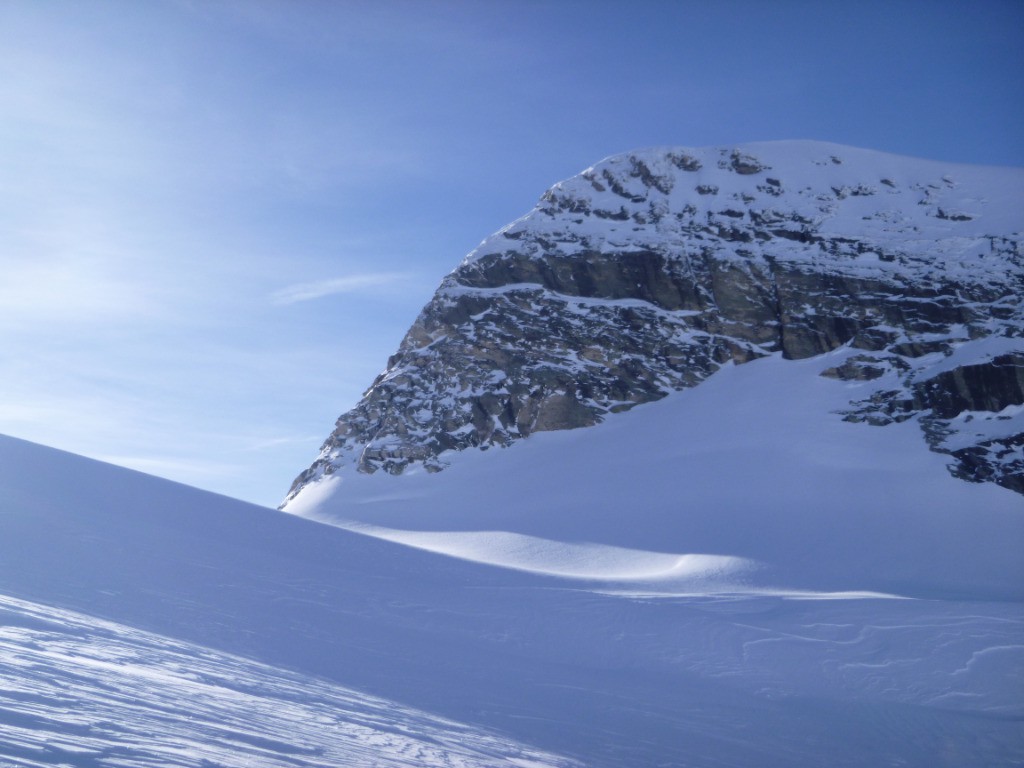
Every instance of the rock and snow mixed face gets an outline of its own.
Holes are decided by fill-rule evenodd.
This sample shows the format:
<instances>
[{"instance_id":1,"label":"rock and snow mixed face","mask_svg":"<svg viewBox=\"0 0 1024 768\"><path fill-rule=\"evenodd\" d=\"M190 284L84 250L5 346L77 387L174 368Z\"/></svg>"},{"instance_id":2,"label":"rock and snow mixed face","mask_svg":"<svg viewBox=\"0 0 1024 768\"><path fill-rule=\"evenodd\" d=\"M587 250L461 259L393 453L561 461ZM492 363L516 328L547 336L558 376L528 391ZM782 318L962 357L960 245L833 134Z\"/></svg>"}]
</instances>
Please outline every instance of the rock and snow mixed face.
<instances>
[{"instance_id":1,"label":"rock and snow mixed face","mask_svg":"<svg viewBox=\"0 0 1024 768\"><path fill-rule=\"evenodd\" d=\"M991 481L1024 492L1024 307L1024 170L955 166L815 142L777 142L729 147L653 149L611 157L547 191L533 211L485 240L445 280L358 406L341 417L315 463L297 478L289 499L315 480L346 466L363 473L400 473L412 464L441 470L447 451L507 444L534 432L590 426L615 413L704 381L726 363L741 363L777 353L788 359L810 358L848 344L859 353L826 375L875 385L866 398L862 387L844 417L877 425L917 418L931 447L956 457L950 471L968 480Z\"/></svg>"}]
</instances>

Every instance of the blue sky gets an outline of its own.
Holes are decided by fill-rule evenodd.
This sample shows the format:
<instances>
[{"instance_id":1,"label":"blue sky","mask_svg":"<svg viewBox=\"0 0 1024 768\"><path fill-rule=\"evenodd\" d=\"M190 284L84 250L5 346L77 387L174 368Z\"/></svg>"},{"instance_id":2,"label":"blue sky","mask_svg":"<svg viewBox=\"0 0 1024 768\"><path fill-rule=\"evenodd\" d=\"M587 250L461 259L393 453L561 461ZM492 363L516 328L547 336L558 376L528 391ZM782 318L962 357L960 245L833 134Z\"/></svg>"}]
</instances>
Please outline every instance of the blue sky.
<instances>
[{"instance_id":1,"label":"blue sky","mask_svg":"<svg viewBox=\"0 0 1024 768\"><path fill-rule=\"evenodd\" d=\"M703 145L790 138L812 138L955 162L1024 166L1024 2L1008 2L600 2L432 2L7 0L0 4L0 406L0 431L265 504L278 504L294 476L311 462L337 416L358 400L442 278L485 236L528 211L547 187L611 154L649 145Z\"/></svg>"}]
</instances>

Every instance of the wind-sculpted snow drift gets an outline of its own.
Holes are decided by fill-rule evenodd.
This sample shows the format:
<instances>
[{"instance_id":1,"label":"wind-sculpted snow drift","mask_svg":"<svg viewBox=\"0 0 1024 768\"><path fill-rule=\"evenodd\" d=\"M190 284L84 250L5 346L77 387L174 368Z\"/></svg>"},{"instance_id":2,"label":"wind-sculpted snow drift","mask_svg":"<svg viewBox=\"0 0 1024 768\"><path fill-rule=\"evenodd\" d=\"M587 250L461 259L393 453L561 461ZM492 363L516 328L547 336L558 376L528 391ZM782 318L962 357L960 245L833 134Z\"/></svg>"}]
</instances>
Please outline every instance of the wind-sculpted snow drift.
<instances>
[{"instance_id":1,"label":"wind-sculpted snow drift","mask_svg":"<svg viewBox=\"0 0 1024 768\"><path fill-rule=\"evenodd\" d=\"M876 426L914 419L931 448L953 456L949 469L961 479L995 482L1024 493L1024 244L1024 171L950 165L813 142L778 142L735 147L655 149L615 156L550 189L532 212L485 240L445 280L358 406L341 417L313 466L297 478L288 499L322 476L339 470L399 473L414 465L442 470L453 450L509 444L534 432L590 426L612 414L704 381L728 362L742 363L777 353L798 360L847 346L858 353L823 375L870 384L842 406L846 418Z\"/></svg>"}]
</instances>

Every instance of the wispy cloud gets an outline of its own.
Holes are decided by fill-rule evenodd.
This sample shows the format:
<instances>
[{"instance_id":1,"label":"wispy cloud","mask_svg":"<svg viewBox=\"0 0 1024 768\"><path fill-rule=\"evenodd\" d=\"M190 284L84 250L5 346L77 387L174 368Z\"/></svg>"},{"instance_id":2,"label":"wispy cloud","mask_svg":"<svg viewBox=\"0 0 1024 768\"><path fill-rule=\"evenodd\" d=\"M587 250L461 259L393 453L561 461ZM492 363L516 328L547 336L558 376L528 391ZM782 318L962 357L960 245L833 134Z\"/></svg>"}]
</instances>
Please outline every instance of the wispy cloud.
<instances>
[{"instance_id":1,"label":"wispy cloud","mask_svg":"<svg viewBox=\"0 0 1024 768\"><path fill-rule=\"evenodd\" d=\"M367 273L291 285L273 293L271 299L274 304L287 305L316 299L331 295L359 292L368 289L394 286L410 279L410 274L402 272L385 272L383 273Z\"/></svg>"},{"instance_id":2,"label":"wispy cloud","mask_svg":"<svg viewBox=\"0 0 1024 768\"><path fill-rule=\"evenodd\" d=\"M251 452L260 451L299 444L316 446L323 441L323 435L305 435L307 436L291 437L269 438L257 440L246 446L243 450Z\"/></svg>"}]
</instances>

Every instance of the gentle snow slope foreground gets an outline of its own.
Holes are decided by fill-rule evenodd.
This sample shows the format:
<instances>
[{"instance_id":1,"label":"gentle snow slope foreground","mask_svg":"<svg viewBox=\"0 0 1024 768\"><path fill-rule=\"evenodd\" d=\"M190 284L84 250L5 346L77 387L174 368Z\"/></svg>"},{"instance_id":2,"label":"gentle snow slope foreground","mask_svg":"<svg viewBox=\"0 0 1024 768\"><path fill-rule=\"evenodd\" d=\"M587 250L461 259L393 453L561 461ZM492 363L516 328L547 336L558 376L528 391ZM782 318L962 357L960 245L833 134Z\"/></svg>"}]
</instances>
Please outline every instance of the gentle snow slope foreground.
<instances>
[{"instance_id":1,"label":"gentle snow slope foreground","mask_svg":"<svg viewBox=\"0 0 1024 768\"><path fill-rule=\"evenodd\" d=\"M839 383L807 374L818 362L769 359L722 371L703 385L581 431L537 435L508 449L468 454L438 476L358 477L312 487L300 497L304 513L368 528L372 536L285 515L8 438L0 440L0 765L135 766L555 765L622 766L1019 765L1024 759L1024 612L1021 604L1024 509L1011 491L955 481L910 430L846 424L827 413Z\"/></svg>"}]
</instances>

